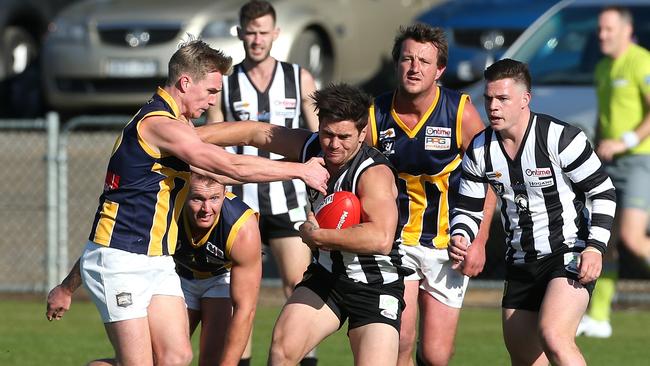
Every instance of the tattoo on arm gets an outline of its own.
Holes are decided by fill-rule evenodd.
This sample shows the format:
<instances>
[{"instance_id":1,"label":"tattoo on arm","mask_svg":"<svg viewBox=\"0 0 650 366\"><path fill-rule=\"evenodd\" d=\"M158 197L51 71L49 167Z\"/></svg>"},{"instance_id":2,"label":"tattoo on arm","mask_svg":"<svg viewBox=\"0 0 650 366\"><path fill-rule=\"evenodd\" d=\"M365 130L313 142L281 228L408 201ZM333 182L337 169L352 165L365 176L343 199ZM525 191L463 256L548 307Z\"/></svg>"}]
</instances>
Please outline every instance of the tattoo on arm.
<instances>
[{"instance_id":1,"label":"tattoo on arm","mask_svg":"<svg viewBox=\"0 0 650 366\"><path fill-rule=\"evenodd\" d=\"M80 271L80 263L78 259L73 268L68 275L62 282L62 286L66 287L72 291L75 291L79 287L80 287L82 283Z\"/></svg>"}]
</instances>

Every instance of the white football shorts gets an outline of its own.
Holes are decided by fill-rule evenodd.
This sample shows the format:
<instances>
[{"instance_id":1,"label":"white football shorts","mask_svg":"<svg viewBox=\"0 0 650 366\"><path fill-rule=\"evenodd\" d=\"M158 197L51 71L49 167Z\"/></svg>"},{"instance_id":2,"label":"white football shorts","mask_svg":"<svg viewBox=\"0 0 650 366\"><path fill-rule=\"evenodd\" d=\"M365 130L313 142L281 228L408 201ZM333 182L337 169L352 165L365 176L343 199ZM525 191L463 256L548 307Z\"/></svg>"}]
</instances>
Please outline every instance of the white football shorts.
<instances>
[{"instance_id":1,"label":"white football shorts","mask_svg":"<svg viewBox=\"0 0 650 366\"><path fill-rule=\"evenodd\" d=\"M406 277L404 281L420 281L419 288L425 291L442 303L450 307L457 308L461 308L469 281L469 277L462 274L452 268L452 262L449 258L447 249L441 249L431 248L420 245L414 246L400 245L400 250L403 254L402 261L404 266L416 272Z\"/></svg>"},{"instance_id":2,"label":"white football shorts","mask_svg":"<svg viewBox=\"0 0 650 366\"><path fill-rule=\"evenodd\" d=\"M81 257L80 266L82 281L99 311L104 323L147 317L147 309L153 295L163 295L183 297L179 277L175 271L175 264L171 256L149 256L103 246L89 241L86 246Z\"/></svg>"},{"instance_id":3,"label":"white football shorts","mask_svg":"<svg viewBox=\"0 0 650 366\"><path fill-rule=\"evenodd\" d=\"M196 310L200 310L200 303L202 298L230 298L230 272L226 272L226 273L204 279L189 279L180 277L181 285L184 295L186 304L189 309Z\"/></svg>"}]
</instances>

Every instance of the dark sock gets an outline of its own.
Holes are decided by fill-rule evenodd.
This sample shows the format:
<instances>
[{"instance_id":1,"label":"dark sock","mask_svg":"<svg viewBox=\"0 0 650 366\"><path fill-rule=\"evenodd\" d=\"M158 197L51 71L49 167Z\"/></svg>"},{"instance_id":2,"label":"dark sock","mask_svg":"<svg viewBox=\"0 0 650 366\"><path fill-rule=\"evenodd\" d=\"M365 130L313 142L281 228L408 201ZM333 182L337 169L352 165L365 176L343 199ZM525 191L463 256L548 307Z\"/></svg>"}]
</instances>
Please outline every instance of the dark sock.
<instances>
[{"instance_id":1,"label":"dark sock","mask_svg":"<svg viewBox=\"0 0 650 366\"><path fill-rule=\"evenodd\" d=\"M250 366L251 358L243 358L239 360L238 366Z\"/></svg>"},{"instance_id":2,"label":"dark sock","mask_svg":"<svg viewBox=\"0 0 650 366\"><path fill-rule=\"evenodd\" d=\"M422 366L426 365L426 364L423 359L421 355L419 347L418 347L416 351L416 365L418 366Z\"/></svg>"},{"instance_id":3,"label":"dark sock","mask_svg":"<svg viewBox=\"0 0 650 366\"><path fill-rule=\"evenodd\" d=\"M317 366L318 360L316 357L304 357L300 362L300 366Z\"/></svg>"}]
</instances>

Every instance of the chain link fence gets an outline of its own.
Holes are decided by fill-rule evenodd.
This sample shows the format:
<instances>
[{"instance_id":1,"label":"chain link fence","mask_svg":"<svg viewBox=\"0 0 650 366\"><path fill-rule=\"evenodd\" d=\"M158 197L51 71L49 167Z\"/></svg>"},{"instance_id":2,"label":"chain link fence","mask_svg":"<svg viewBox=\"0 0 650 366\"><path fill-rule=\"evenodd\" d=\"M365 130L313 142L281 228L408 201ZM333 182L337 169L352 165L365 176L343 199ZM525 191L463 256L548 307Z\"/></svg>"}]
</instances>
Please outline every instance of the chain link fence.
<instances>
[{"instance_id":1,"label":"chain link fence","mask_svg":"<svg viewBox=\"0 0 650 366\"><path fill-rule=\"evenodd\" d=\"M83 116L69 120L62 130L59 145L59 190L58 195L60 219L59 226L61 232L59 236L59 254L58 277L63 278L81 253L86 244L94 216L97 210L98 200L103 188L103 183L110 154L120 131L129 120L131 116L105 116L99 117Z\"/></svg>"},{"instance_id":2,"label":"chain link fence","mask_svg":"<svg viewBox=\"0 0 650 366\"><path fill-rule=\"evenodd\" d=\"M43 291L48 276L53 276L47 271L53 267L47 265L56 259L56 192L55 181L48 178L56 169L56 157L58 129L58 116L49 114L48 119L24 120L5 120L0 123L0 187L0 273L0 291L34 292Z\"/></svg>"}]
</instances>

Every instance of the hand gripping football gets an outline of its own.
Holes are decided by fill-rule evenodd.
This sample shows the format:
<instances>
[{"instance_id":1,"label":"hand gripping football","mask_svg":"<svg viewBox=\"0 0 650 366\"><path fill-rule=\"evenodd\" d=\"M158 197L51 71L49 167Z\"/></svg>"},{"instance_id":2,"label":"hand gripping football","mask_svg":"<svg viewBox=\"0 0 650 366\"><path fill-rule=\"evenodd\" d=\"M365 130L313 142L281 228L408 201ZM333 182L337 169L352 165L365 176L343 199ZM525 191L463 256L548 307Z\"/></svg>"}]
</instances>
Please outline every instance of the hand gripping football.
<instances>
[{"instance_id":1,"label":"hand gripping football","mask_svg":"<svg viewBox=\"0 0 650 366\"><path fill-rule=\"evenodd\" d=\"M360 219L361 207L359 199L353 193L346 191L338 191L324 198L320 205L316 207L315 214L316 219L320 227L326 229L343 229L359 223Z\"/></svg>"}]
</instances>

